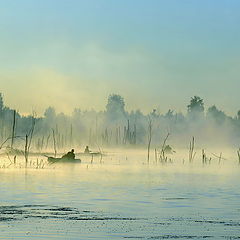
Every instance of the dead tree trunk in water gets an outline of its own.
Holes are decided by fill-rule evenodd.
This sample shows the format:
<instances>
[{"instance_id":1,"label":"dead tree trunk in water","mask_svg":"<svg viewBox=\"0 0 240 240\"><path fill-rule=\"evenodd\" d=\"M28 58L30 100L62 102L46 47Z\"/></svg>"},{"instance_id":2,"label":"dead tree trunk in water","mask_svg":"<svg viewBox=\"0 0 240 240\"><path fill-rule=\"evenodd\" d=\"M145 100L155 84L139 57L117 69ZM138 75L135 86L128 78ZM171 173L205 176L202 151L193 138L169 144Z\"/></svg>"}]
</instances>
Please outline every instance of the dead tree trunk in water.
<instances>
[{"instance_id":1,"label":"dead tree trunk in water","mask_svg":"<svg viewBox=\"0 0 240 240\"><path fill-rule=\"evenodd\" d=\"M32 141L34 131L35 125L35 120L36 122L35 116L33 113L32 120L32 125L30 130L28 134L26 134L25 143L25 149L24 153L26 166L27 167L28 162L28 158L29 154Z\"/></svg>"},{"instance_id":2,"label":"dead tree trunk in water","mask_svg":"<svg viewBox=\"0 0 240 240\"><path fill-rule=\"evenodd\" d=\"M54 156L56 159L57 152L56 145L55 132L53 128L52 131L53 137L54 151Z\"/></svg>"},{"instance_id":3,"label":"dead tree trunk in water","mask_svg":"<svg viewBox=\"0 0 240 240\"><path fill-rule=\"evenodd\" d=\"M147 157L148 163L149 165L150 155L150 150L152 138L152 121L150 117L149 116L148 123L148 143L147 152L148 150Z\"/></svg>"},{"instance_id":4,"label":"dead tree trunk in water","mask_svg":"<svg viewBox=\"0 0 240 240\"><path fill-rule=\"evenodd\" d=\"M50 136L50 133L47 137L45 149L49 148L48 147L49 140Z\"/></svg>"},{"instance_id":5,"label":"dead tree trunk in water","mask_svg":"<svg viewBox=\"0 0 240 240\"><path fill-rule=\"evenodd\" d=\"M13 119L12 132L11 147L11 151L13 148L14 140L15 132L16 118L16 110L14 110L13 113Z\"/></svg>"},{"instance_id":6,"label":"dead tree trunk in water","mask_svg":"<svg viewBox=\"0 0 240 240\"><path fill-rule=\"evenodd\" d=\"M137 141L137 131L136 124L134 124L134 131L133 140L133 144L136 145Z\"/></svg>"},{"instance_id":7,"label":"dead tree trunk in water","mask_svg":"<svg viewBox=\"0 0 240 240\"><path fill-rule=\"evenodd\" d=\"M25 142L24 156L25 158L25 166L27 166L28 162L28 136L26 133Z\"/></svg>"},{"instance_id":8,"label":"dead tree trunk in water","mask_svg":"<svg viewBox=\"0 0 240 240\"><path fill-rule=\"evenodd\" d=\"M195 140L194 136L192 139L192 141L190 141L189 150L189 162L191 163L193 160L196 154L196 152L194 152Z\"/></svg>"},{"instance_id":9,"label":"dead tree trunk in water","mask_svg":"<svg viewBox=\"0 0 240 240\"><path fill-rule=\"evenodd\" d=\"M118 126L116 126L116 145L120 144L119 143L119 137Z\"/></svg>"}]
</instances>

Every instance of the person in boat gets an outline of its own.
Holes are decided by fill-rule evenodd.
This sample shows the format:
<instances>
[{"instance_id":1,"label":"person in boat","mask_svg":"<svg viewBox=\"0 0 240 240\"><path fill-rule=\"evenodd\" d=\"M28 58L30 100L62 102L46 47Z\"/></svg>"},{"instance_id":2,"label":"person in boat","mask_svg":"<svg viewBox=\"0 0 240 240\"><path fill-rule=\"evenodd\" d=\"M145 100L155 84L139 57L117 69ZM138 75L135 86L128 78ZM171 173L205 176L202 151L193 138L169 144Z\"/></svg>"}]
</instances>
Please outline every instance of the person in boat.
<instances>
[{"instance_id":1,"label":"person in boat","mask_svg":"<svg viewBox=\"0 0 240 240\"><path fill-rule=\"evenodd\" d=\"M90 153L89 147L87 146L86 145L84 152L85 153Z\"/></svg>"},{"instance_id":2,"label":"person in boat","mask_svg":"<svg viewBox=\"0 0 240 240\"><path fill-rule=\"evenodd\" d=\"M67 159L65 158L70 159L75 159L74 149L73 149L66 154L61 157L64 158Z\"/></svg>"}]
</instances>

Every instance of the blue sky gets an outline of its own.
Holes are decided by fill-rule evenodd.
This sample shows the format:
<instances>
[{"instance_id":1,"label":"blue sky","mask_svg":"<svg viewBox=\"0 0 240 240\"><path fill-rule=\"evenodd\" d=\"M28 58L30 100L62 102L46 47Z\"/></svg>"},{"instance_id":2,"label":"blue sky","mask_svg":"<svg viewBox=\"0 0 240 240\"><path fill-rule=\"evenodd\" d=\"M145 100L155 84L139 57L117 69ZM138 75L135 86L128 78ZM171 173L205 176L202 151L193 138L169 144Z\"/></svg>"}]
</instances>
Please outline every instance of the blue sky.
<instances>
[{"instance_id":1,"label":"blue sky","mask_svg":"<svg viewBox=\"0 0 240 240\"><path fill-rule=\"evenodd\" d=\"M232 0L125 0L118 1L114 0L14 0L0 2L0 76L1 90L6 98L6 103L24 113L31 112L33 108L41 114L47 106L52 105L59 111L71 112L74 107L87 108L104 109L108 93L119 93L126 99L128 109L141 109L145 112L149 112L152 108L157 108L163 112L170 108L184 112L191 96L196 95L202 96L208 106L214 104L223 109L228 113L233 114L239 109L240 35L239 25L240 21L240 1Z\"/></svg>"}]
</instances>

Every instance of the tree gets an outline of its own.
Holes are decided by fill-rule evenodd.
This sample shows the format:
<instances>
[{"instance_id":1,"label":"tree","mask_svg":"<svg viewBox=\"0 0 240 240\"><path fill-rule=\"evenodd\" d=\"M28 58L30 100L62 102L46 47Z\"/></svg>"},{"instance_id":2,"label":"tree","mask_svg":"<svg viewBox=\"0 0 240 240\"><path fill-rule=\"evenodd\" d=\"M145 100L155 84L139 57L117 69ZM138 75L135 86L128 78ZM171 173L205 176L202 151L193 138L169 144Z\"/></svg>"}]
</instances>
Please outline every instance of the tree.
<instances>
[{"instance_id":1,"label":"tree","mask_svg":"<svg viewBox=\"0 0 240 240\"><path fill-rule=\"evenodd\" d=\"M214 104L213 106L209 107L207 113L207 118L209 119L213 119L216 123L221 124L225 121L226 117L225 113L222 111L218 109L217 108Z\"/></svg>"},{"instance_id":2,"label":"tree","mask_svg":"<svg viewBox=\"0 0 240 240\"><path fill-rule=\"evenodd\" d=\"M187 107L188 108L188 112L190 119L194 120L202 118L204 113L204 105L203 98L202 100L199 96L195 96L191 98L190 103Z\"/></svg>"},{"instance_id":3,"label":"tree","mask_svg":"<svg viewBox=\"0 0 240 240\"><path fill-rule=\"evenodd\" d=\"M123 97L119 95L115 94L111 94L108 98L108 102L106 106L107 114L112 120L121 118L121 117L125 116L126 112L125 111L125 103Z\"/></svg>"},{"instance_id":4,"label":"tree","mask_svg":"<svg viewBox=\"0 0 240 240\"><path fill-rule=\"evenodd\" d=\"M1 92L0 95L0 115L1 113L0 117L1 117L3 112L4 106L3 97Z\"/></svg>"},{"instance_id":5,"label":"tree","mask_svg":"<svg viewBox=\"0 0 240 240\"><path fill-rule=\"evenodd\" d=\"M56 113L54 108L53 107L49 107L45 110L44 115L46 118L51 120L56 118Z\"/></svg>"},{"instance_id":6,"label":"tree","mask_svg":"<svg viewBox=\"0 0 240 240\"><path fill-rule=\"evenodd\" d=\"M195 96L191 98L190 102L191 103L187 106L188 110L189 113L194 112L204 112L204 107L203 98L202 100L199 96Z\"/></svg>"},{"instance_id":7,"label":"tree","mask_svg":"<svg viewBox=\"0 0 240 240\"><path fill-rule=\"evenodd\" d=\"M174 111L170 109L169 109L167 113L165 114L165 118L167 118L169 120L174 118Z\"/></svg>"},{"instance_id":8,"label":"tree","mask_svg":"<svg viewBox=\"0 0 240 240\"><path fill-rule=\"evenodd\" d=\"M237 119L240 120L240 109L237 113Z\"/></svg>"},{"instance_id":9,"label":"tree","mask_svg":"<svg viewBox=\"0 0 240 240\"><path fill-rule=\"evenodd\" d=\"M50 129L55 127L56 125L56 121L57 121L56 117L57 117L55 109L53 107L49 107L45 110L44 114L45 120L44 118L45 130L46 131L48 132L49 130Z\"/></svg>"}]
</instances>

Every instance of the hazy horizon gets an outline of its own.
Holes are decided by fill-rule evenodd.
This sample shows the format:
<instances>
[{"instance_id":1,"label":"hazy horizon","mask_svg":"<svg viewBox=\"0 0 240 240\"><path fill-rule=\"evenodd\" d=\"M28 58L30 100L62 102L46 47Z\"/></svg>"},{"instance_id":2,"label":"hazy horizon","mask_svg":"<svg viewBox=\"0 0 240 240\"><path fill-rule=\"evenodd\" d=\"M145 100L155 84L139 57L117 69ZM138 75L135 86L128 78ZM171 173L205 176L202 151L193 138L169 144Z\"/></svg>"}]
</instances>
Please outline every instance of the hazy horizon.
<instances>
[{"instance_id":1,"label":"hazy horizon","mask_svg":"<svg viewBox=\"0 0 240 240\"><path fill-rule=\"evenodd\" d=\"M160 1L156 0L146 1L141 0L125 1L102 0L78 1L48 0L38 1L22 0L24 1L1 2L0 15L1 24L0 29L0 92L4 93L5 104L25 114L30 113L34 109L40 116L49 105L55 107L58 112L71 113L74 108L104 110L109 93L117 93L124 97L127 111L139 109L146 113L155 108L164 113L169 109L184 112L192 96L197 95L204 99L206 108L214 104L228 114L234 116L240 108L239 103L239 54L240 50L239 41L240 36L239 25L240 16L238 11L240 2L234 0L204 1L184 0Z\"/></svg>"},{"instance_id":2,"label":"hazy horizon","mask_svg":"<svg viewBox=\"0 0 240 240\"><path fill-rule=\"evenodd\" d=\"M58 106L58 104L54 105L49 102L49 105L45 105L46 107L42 106L41 108L39 104L33 105L29 109L28 111L22 111L22 109L17 107L19 103L20 102L16 102L12 104L11 104L7 101L4 93L2 93L4 104L5 106L10 108L11 109L15 109L20 115L25 116L32 115L34 111L34 114L39 117L43 116L45 111L50 107L55 109L56 110L56 114L63 113L67 115L72 115L75 109L79 109L84 112L85 111L92 111L92 110L97 112L106 111L106 107L108 99L108 97L112 94L117 94L115 93L107 94L103 102L103 106L100 108L95 108L95 106L94 105L86 107L85 108L78 105L74 106L74 105L69 108L66 110L64 110L64 107ZM146 115L150 113L155 109L158 113L162 114L166 114L169 110L173 110L174 113L181 113L185 115L187 114L187 105L189 104L190 100L193 96L192 96L188 98L189 102L185 101L186 104L182 111L175 108L170 108L165 105L165 108L162 108L160 104L159 105L155 105L151 108L145 109L141 109L141 105L139 102L139 108L136 104L136 108L134 105L135 108L130 108L128 103L126 99L124 97L125 105L125 110L130 113L132 111L140 111L144 114ZM205 108L204 112L207 113L209 107L213 106L217 106L218 109L222 111L227 115L231 117L233 117L237 116L237 112L232 113L228 111L224 111L227 109L220 109L218 104L214 104L214 103L211 105L205 102L205 100L204 99L204 104ZM63 102L63 105L67 103Z\"/></svg>"}]
</instances>

